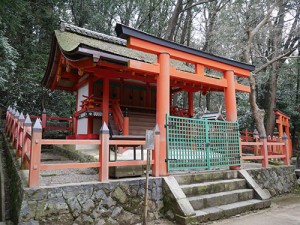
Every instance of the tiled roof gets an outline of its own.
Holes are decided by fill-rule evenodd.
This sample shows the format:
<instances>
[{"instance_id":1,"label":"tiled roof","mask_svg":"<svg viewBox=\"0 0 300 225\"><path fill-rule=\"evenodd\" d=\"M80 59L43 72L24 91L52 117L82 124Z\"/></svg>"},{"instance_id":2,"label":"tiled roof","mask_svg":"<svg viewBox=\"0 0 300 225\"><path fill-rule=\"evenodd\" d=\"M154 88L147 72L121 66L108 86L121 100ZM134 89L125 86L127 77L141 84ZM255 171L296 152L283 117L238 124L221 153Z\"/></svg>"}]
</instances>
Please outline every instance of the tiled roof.
<instances>
[{"instance_id":1,"label":"tiled roof","mask_svg":"<svg viewBox=\"0 0 300 225\"><path fill-rule=\"evenodd\" d=\"M60 25L60 30L62 31L66 31L79 34L84 36L107 42L124 46L126 46L127 42L126 40L116 37L93 31L83 28L79 27L63 22L61 22Z\"/></svg>"}]
</instances>

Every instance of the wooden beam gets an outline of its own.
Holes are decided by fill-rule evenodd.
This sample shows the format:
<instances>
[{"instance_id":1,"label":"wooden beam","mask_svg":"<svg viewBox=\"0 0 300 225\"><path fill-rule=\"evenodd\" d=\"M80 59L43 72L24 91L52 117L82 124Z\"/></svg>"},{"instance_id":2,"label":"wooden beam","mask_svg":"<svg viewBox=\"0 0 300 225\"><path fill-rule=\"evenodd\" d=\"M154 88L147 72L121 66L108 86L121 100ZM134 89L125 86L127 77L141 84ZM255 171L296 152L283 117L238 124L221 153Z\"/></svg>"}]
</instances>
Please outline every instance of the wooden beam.
<instances>
[{"instance_id":1,"label":"wooden beam","mask_svg":"<svg viewBox=\"0 0 300 225\"><path fill-rule=\"evenodd\" d=\"M118 166L127 166L142 165L146 165L147 163L147 161L141 160L127 160L129 161L125 160L127 161L119 161L113 162L109 162L109 167ZM154 160L150 160L150 163L151 165L154 164Z\"/></svg>"},{"instance_id":2,"label":"wooden beam","mask_svg":"<svg viewBox=\"0 0 300 225\"><path fill-rule=\"evenodd\" d=\"M88 70L88 71L93 73L96 76L102 78L109 76L113 78L117 78L130 79L142 81L146 83L155 83L156 81L154 76L152 75L144 75L136 74L132 72L128 71L119 71L101 68L98 68L94 70Z\"/></svg>"},{"instance_id":3,"label":"wooden beam","mask_svg":"<svg viewBox=\"0 0 300 225\"><path fill-rule=\"evenodd\" d=\"M189 81L193 83L194 82L208 85L217 87L221 87L223 88L227 87L227 81L224 79L217 79L204 76L202 76L198 74L191 73L177 70L173 67L171 67L171 72L170 70L171 76L171 78L181 80Z\"/></svg>"},{"instance_id":4,"label":"wooden beam","mask_svg":"<svg viewBox=\"0 0 300 225\"><path fill-rule=\"evenodd\" d=\"M162 52L166 52L169 53L171 58L174 59L194 64L201 64L208 68L215 69L215 70L224 71L233 70L235 74L241 76L245 77L249 77L250 75L250 71L230 65L209 59L199 56L184 52L174 49L159 45L143 40L137 38L131 37L130 37L128 42L127 47L138 50L154 54L158 54Z\"/></svg>"},{"instance_id":5,"label":"wooden beam","mask_svg":"<svg viewBox=\"0 0 300 225\"><path fill-rule=\"evenodd\" d=\"M143 73L159 74L160 70L159 64L155 63L155 64L146 63L135 60L129 60L128 64L128 68L134 69L136 71Z\"/></svg>"},{"instance_id":6,"label":"wooden beam","mask_svg":"<svg viewBox=\"0 0 300 225\"><path fill-rule=\"evenodd\" d=\"M42 139L41 142L42 145L62 145L69 144L73 145L90 144L97 144L97 145L101 144L101 140L77 140L79 139L74 140L70 139L71 140L57 139Z\"/></svg>"},{"instance_id":7,"label":"wooden beam","mask_svg":"<svg viewBox=\"0 0 300 225\"><path fill-rule=\"evenodd\" d=\"M100 166L99 162L89 162L85 163L64 163L46 164L40 164L40 170L48 170L65 169L82 168L91 168L100 167Z\"/></svg>"},{"instance_id":8,"label":"wooden beam","mask_svg":"<svg viewBox=\"0 0 300 225\"><path fill-rule=\"evenodd\" d=\"M91 58L88 58L83 60L73 61L66 58L66 63L70 65L71 67L79 69L83 69L88 68L95 67L96 65Z\"/></svg>"},{"instance_id":9,"label":"wooden beam","mask_svg":"<svg viewBox=\"0 0 300 225\"><path fill-rule=\"evenodd\" d=\"M79 78L77 74L69 73L71 72L65 72L65 71L61 73L62 78L65 78L72 81L77 82Z\"/></svg>"},{"instance_id":10,"label":"wooden beam","mask_svg":"<svg viewBox=\"0 0 300 225\"><path fill-rule=\"evenodd\" d=\"M59 60L56 72L52 83L50 89L51 90L53 91L57 85L61 75L61 73L62 67L61 69L62 63L62 59L63 57L61 53L60 54Z\"/></svg>"},{"instance_id":11,"label":"wooden beam","mask_svg":"<svg viewBox=\"0 0 300 225\"><path fill-rule=\"evenodd\" d=\"M235 84L235 88L237 91L250 93L250 91L251 91L249 86L243 85L236 82Z\"/></svg>"}]
</instances>

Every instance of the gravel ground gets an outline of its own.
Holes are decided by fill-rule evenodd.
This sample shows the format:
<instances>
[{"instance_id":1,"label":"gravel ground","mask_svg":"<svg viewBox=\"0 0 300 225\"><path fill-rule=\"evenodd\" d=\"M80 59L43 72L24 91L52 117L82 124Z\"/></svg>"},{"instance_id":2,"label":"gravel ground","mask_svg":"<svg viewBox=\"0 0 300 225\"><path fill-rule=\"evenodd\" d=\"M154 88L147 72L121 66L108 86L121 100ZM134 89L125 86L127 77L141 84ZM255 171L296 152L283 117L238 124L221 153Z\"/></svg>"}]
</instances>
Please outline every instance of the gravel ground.
<instances>
[{"instance_id":1,"label":"gravel ground","mask_svg":"<svg viewBox=\"0 0 300 225\"><path fill-rule=\"evenodd\" d=\"M85 169L69 169L53 170L49 170L41 171L41 186L47 186L59 184L74 183L86 182L93 181L98 181L98 173L97 169L89 168ZM71 163L80 162L78 161L71 160L62 155L59 155L56 153L51 152L51 150L47 150L42 152L42 160L41 158L42 163L52 164L61 163Z\"/></svg>"}]
</instances>

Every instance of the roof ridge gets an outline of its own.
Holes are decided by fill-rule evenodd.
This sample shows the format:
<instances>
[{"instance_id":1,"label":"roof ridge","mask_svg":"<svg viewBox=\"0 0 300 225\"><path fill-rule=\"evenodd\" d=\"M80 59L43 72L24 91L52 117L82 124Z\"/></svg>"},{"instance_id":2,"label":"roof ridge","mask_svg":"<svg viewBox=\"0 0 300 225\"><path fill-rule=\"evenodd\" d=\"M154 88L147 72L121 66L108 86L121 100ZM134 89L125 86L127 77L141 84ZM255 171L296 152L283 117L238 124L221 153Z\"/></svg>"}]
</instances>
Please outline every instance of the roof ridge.
<instances>
[{"instance_id":1,"label":"roof ridge","mask_svg":"<svg viewBox=\"0 0 300 225\"><path fill-rule=\"evenodd\" d=\"M125 46L127 45L127 41L123 39L113 36L97 32L83 28L61 21L60 24L60 30L62 31L66 31L79 34L85 36L90 37L95 39L104 41L120 45Z\"/></svg>"}]
</instances>

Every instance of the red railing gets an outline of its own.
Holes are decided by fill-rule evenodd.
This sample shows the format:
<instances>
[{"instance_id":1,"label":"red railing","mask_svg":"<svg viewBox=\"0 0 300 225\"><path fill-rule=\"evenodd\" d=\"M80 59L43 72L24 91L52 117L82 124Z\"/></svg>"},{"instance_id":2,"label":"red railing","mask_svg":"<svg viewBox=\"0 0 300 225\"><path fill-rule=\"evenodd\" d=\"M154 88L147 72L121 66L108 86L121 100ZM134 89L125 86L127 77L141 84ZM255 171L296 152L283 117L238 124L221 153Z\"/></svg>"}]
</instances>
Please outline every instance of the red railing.
<instances>
[{"instance_id":1,"label":"red railing","mask_svg":"<svg viewBox=\"0 0 300 225\"><path fill-rule=\"evenodd\" d=\"M189 110L187 109L176 106L171 106L170 109L170 115L175 116L184 117L189 118Z\"/></svg>"},{"instance_id":2,"label":"red railing","mask_svg":"<svg viewBox=\"0 0 300 225\"><path fill-rule=\"evenodd\" d=\"M124 128L124 116L120 107L119 100L112 100L111 106L112 116L113 114L114 121L118 130L123 132Z\"/></svg>"},{"instance_id":3,"label":"red railing","mask_svg":"<svg viewBox=\"0 0 300 225\"><path fill-rule=\"evenodd\" d=\"M47 116L45 111L43 111L42 116L30 116L30 119L40 119L42 125L43 131L52 130L63 130L72 131L73 123L73 119L71 118L59 117L55 117ZM56 125L55 126L51 125L50 126L48 125L50 121L57 121Z\"/></svg>"},{"instance_id":4,"label":"red railing","mask_svg":"<svg viewBox=\"0 0 300 225\"><path fill-rule=\"evenodd\" d=\"M125 135L129 135L129 118L124 116L120 107L119 100L115 99L109 102L110 107L108 111L112 112L113 118L117 128L119 132L121 132ZM80 110L73 115L76 119L79 115L81 113L90 110L103 112L102 101L103 99L99 97L95 97L92 95L88 96L82 95L85 99L80 102L82 102Z\"/></svg>"},{"instance_id":5,"label":"red railing","mask_svg":"<svg viewBox=\"0 0 300 225\"><path fill-rule=\"evenodd\" d=\"M102 111L102 98L98 97L96 97L93 95L87 96L83 95L83 96L85 99L81 101L81 105L80 105L82 110L86 110L91 109L97 110L97 109L101 111Z\"/></svg>"},{"instance_id":6,"label":"red railing","mask_svg":"<svg viewBox=\"0 0 300 225\"><path fill-rule=\"evenodd\" d=\"M115 146L140 146L145 145L145 140L134 140L130 139L118 140L109 140L109 131L105 123L103 125L99 136L99 140L79 140L44 139L42 137L42 130L43 130L41 121L38 117L33 127L29 115L24 118L23 114L19 115L16 111L9 107L9 108L6 114L6 125L5 130L16 151L16 157L21 157L21 169L29 169L29 178L28 183L29 187L39 187L40 171L47 170L62 169L85 168L99 168L99 181L104 182L109 181L109 167L118 166L146 165L147 161L143 160L109 161L110 145ZM45 163L41 163L41 145L65 145L67 144L72 145L80 145L89 144L99 145L99 162L72 163L58 163L53 164ZM152 159L149 163L153 165L152 170L152 176L159 176L159 146L160 136L159 132L155 132L155 152Z\"/></svg>"},{"instance_id":7,"label":"red railing","mask_svg":"<svg viewBox=\"0 0 300 225\"><path fill-rule=\"evenodd\" d=\"M290 165L290 156L288 148L289 148L288 137L285 135L281 138L276 137L272 137L259 138L258 134L253 133L246 130L241 132L241 150L242 148L241 157L244 160L262 160L262 167L267 167L269 163L269 159L282 159L285 165Z\"/></svg>"}]
</instances>

